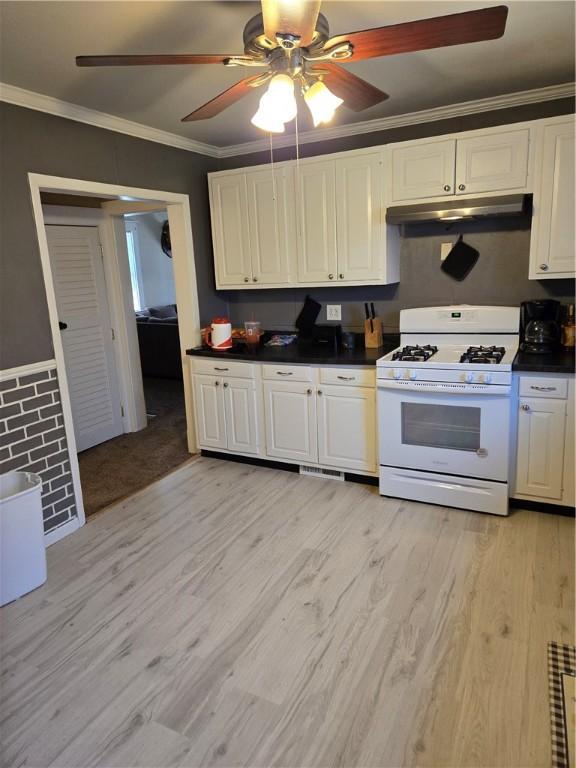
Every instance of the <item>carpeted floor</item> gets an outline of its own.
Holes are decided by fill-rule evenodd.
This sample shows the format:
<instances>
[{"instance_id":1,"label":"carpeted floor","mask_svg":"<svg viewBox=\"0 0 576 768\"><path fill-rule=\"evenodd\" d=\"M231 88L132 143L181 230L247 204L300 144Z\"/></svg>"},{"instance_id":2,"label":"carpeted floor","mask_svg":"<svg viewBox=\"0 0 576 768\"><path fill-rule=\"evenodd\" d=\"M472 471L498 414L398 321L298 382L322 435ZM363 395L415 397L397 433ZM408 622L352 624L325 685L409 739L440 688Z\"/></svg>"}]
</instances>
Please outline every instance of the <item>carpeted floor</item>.
<instances>
[{"instance_id":1,"label":"carpeted floor","mask_svg":"<svg viewBox=\"0 0 576 768\"><path fill-rule=\"evenodd\" d=\"M144 378L144 386L147 411L150 417L147 428L138 432L125 434L82 452L78 456L86 516L92 515L116 501L141 489L191 458L187 448L183 386L182 381Z\"/></svg>"}]
</instances>

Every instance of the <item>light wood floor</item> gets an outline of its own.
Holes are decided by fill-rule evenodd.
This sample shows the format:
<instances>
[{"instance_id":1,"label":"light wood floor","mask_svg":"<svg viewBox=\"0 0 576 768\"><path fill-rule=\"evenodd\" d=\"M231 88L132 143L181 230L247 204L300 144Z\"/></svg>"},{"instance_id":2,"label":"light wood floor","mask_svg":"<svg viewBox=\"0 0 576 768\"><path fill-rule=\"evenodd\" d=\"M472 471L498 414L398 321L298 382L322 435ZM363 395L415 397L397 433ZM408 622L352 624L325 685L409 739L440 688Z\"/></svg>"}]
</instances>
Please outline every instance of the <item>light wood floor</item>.
<instances>
[{"instance_id":1,"label":"light wood floor","mask_svg":"<svg viewBox=\"0 0 576 768\"><path fill-rule=\"evenodd\" d=\"M93 519L87 526L49 549L49 581L43 588L2 609L2 745L4 766L323 766L544 767L550 764L546 656L547 640L574 641L574 520L524 510L502 518L382 498L369 486L305 478L284 472L202 458Z\"/></svg>"}]
</instances>

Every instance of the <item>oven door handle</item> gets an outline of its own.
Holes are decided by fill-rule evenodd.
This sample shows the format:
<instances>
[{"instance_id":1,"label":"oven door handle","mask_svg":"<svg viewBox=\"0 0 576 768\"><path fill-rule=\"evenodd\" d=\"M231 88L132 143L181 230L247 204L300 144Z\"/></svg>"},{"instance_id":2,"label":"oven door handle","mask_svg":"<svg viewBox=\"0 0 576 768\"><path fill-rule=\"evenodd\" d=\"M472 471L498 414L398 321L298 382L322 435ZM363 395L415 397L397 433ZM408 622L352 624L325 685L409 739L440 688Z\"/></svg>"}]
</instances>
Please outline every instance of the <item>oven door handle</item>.
<instances>
[{"instance_id":1,"label":"oven door handle","mask_svg":"<svg viewBox=\"0 0 576 768\"><path fill-rule=\"evenodd\" d=\"M430 393L448 395L484 395L509 397L511 392L511 387L508 385L495 385L447 383L418 382L402 380L378 380L377 385L379 389L384 389L393 390L397 392L407 391L411 392Z\"/></svg>"}]
</instances>

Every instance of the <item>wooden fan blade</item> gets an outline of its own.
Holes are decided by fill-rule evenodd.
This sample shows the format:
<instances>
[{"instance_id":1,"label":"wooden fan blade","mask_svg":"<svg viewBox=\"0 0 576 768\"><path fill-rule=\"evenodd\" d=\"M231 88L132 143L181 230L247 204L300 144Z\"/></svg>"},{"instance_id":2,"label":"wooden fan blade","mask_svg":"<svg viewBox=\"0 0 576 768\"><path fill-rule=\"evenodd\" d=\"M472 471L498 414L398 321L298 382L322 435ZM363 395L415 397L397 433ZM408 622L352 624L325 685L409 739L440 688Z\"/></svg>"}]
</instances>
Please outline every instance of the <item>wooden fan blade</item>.
<instances>
[{"instance_id":1,"label":"wooden fan blade","mask_svg":"<svg viewBox=\"0 0 576 768\"><path fill-rule=\"evenodd\" d=\"M289 34L300 37L300 46L308 46L312 41L321 4L321 0L261 0L265 34L268 39L274 42L277 34Z\"/></svg>"},{"instance_id":2,"label":"wooden fan blade","mask_svg":"<svg viewBox=\"0 0 576 768\"><path fill-rule=\"evenodd\" d=\"M353 54L346 61L357 60L436 48L499 38L504 34L508 10L506 6L495 7L438 17L339 35L328 40L325 45L326 49L347 41L353 45Z\"/></svg>"},{"instance_id":3,"label":"wooden fan blade","mask_svg":"<svg viewBox=\"0 0 576 768\"><path fill-rule=\"evenodd\" d=\"M234 55L206 54L168 54L164 55L160 54L151 54L149 55L126 55L80 56L76 57L76 65L80 67L119 66L150 65L178 65L201 64L211 64L222 63Z\"/></svg>"},{"instance_id":4,"label":"wooden fan blade","mask_svg":"<svg viewBox=\"0 0 576 768\"><path fill-rule=\"evenodd\" d=\"M389 95L381 91L376 87L335 63L322 62L318 64L316 68L312 68L312 72L316 71L326 73L321 77L325 84L335 95L344 100L344 106L356 111L361 111L377 104L389 98Z\"/></svg>"},{"instance_id":5,"label":"wooden fan blade","mask_svg":"<svg viewBox=\"0 0 576 768\"><path fill-rule=\"evenodd\" d=\"M253 86L251 84L258 81L262 82L262 76L258 75L252 77L243 79L218 95L182 119L182 122L201 120L210 118L220 113L252 91Z\"/></svg>"}]
</instances>

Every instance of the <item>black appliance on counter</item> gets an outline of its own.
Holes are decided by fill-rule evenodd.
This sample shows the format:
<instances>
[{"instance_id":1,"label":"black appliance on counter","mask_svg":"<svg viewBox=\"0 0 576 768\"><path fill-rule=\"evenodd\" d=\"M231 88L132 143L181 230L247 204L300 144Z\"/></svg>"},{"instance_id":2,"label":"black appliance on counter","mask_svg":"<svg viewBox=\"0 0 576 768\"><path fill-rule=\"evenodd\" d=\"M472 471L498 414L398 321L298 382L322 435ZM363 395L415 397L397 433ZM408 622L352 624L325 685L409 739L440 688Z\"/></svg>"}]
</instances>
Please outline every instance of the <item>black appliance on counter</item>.
<instances>
[{"instance_id":1,"label":"black appliance on counter","mask_svg":"<svg viewBox=\"0 0 576 768\"><path fill-rule=\"evenodd\" d=\"M520 309L520 348L522 352L534 354L549 354L557 350L560 344L560 320L561 306L560 302L553 300L534 300L523 302Z\"/></svg>"},{"instance_id":2,"label":"black appliance on counter","mask_svg":"<svg viewBox=\"0 0 576 768\"><path fill-rule=\"evenodd\" d=\"M306 296L304 305L295 323L298 333L298 344L304 346L308 346L318 347L324 349L332 349L336 351L340 349L342 344L342 330L341 325L317 325L316 321L320 312L322 305L317 302L309 296Z\"/></svg>"}]
</instances>

